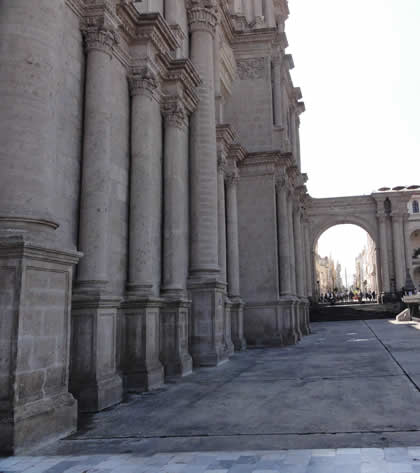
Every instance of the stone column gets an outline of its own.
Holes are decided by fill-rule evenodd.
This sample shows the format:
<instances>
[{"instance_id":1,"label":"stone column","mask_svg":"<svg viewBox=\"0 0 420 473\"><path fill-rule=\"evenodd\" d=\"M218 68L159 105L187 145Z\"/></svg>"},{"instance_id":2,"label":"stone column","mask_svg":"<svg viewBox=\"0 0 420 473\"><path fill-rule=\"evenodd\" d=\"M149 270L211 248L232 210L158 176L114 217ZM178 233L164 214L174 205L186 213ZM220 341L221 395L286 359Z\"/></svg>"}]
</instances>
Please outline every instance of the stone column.
<instances>
[{"instance_id":1,"label":"stone column","mask_svg":"<svg viewBox=\"0 0 420 473\"><path fill-rule=\"evenodd\" d=\"M60 50L65 1L35 0L2 0L0 6L0 262L0 454L13 455L68 435L77 429L77 403L68 391L70 323L70 315L73 269L80 256L73 248L63 250L56 239L55 230L58 226L54 208L57 141L57 96L60 92L59 83L61 50Z\"/></svg>"},{"instance_id":2,"label":"stone column","mask_svg":"<svg viewBox=\"0 0 420 473\"><path fill-rule=\"evenodd\" d=\"M236 350L241 350L245 348L246 344L243 331L243 307L244 305L240 296L240 277L239 254L238 214L237 190L238 180L237 172L235 172L227 178L227 191L226 195L227 211L227 234L228 266L227 270L228 276L228 293L233 305L231 312L232 320L232 340Z\"/></svg>"},{"instance_id":3,"label":"stone column","mask_svg":"<svg viewBox=\"0 0 420 473\"><path fill-rule=\"evenodd\" d=\"M282 80L281 59L279 55L277 55L272 59L273 69L273 80L274 82L273 87L274 109L275 126L279 127L283 127L283 101Z\"/></svg>"},{"instance_id":4,"label":"stone column","mask_svg":"<svg viewBox=\"0 0 420 473\"><path fill-rule=\"evenodd\" d=\"M280 292L280 296L284 297L292 295L291 255L291 248L288 206L287 196L288 192L285 181L284 179L280 179L277 186L277 192L278 232L278 250L279 258Z\"/></svg>"},{"instance_id":5,"label":"stone column","mask_svg":"<svg viewBox=\"0 0 420 473\"><path fill-rule=\"evenodd\" d=\"M282 301L281 306L281 315L283 319L283 343L286 345L296 343L297 339L294 329L295 324L294 317L295 300L292 296L293 292L292 287L291 260L291 247L289 222L288 195L288 190L285 178L279 178L277 185L277 191L276 195L277 201L277 224L278 244L279 266L280 289L279 294Z\"/></svg>"},{"instance_id":6,"label":"stone column","mask_svg":"<svg viewBox=\"0 0 420 473\"><path fill-rule=\"evenodd\" d=\"M412 276L412 259L413 259L411 246L410 242L409 225L409 215L405 213L403 218L404 238L405 253L406 261L406 267L409 271Z\"/></svg>"},{"instance_id":7,"label":"stone column","mask_svg":"<svg viewBox=\"0 0 420 473\"><path fill-rule=\"evenodd\" d=\"M394 257L394 261L396 284L396 289L397 293L401 291L405 284L405 277L406 273L405 268L404 240L403 223L403 214L398 214L392 213L392 231L393 241Z\"/></svg>"},{"instance_id":8,"label":"stone column","mask_svg":"<svg viewBox=\"0 0 420 473\"><path fill-rule=\"evenodd\" d=\"M101 410L122 401L122 381L117 372L116 360L117 324L117 315L120 299L112 296L107 290L109 275L109 255L111 250L110 231L111 187L112 67L113 48L117 42L114 30L92 27L85 32L85 43L87 56L86 75L84 138L80 217L80 248L84 255L79 266L76 287L73 299L70 386L71 391L78 400L80 410L85 412Z\"/></svg>"},{"instance_id":9,"label":"stone column","mask_svg":"<svg viewBox=\"0 0 420 473\"><path fill-rule=\"evenodd\" d=\"M213 42L217 21L216 13L214 7L207 7L208 2L200 0L193 2L193 6L188 10L191 35L191 59L200 74L202 82L198 88L199 104L191 119L191 135L190 142L191 164L191 259L190 270L191 274L207 278L219 275L218 254L218 216L217 181L217 155L214 86Z\"/></svg>"},{"instance_id":10,"label":"stone column","mask_svg":"<svg viewBox=\"0 0 420 473\"><path fill-rule=\"evenodd\" d=\"M295 245L294 222L294 211L293 207L294 205L292 196L289 193L288 208L288 215L289 223L288 228L289 232L290 262L291 287L292 294L295 295L297 294L297 287L296 282L297 278L296 274L295 253Z\"/></svg>"},{"instance_id":11,"label":"stone column","mask_svg":"<svg viewBox=\"0 0 420 473\"><path fill-rule=\"evenodd\" d=\"M188 13L191 36L191 60L200 74L202 82L198 89L199 104L191 119L190 138L191 204L191 248L189 288L192 300L192 341L191 351L195 366L205 366L216 365L227 358L224 341L224 300L225 284L219 280L218 225L218 190L214 80L213 42L217 22L216 7L204 0L196 0L190 3Z\"/></svg>"},{"instance_id":12,"label":"stone column","mask_svg":"<svg viewBox=\"0 0 420 473\"><path fill-rule=\"evenodd\" d=\"M218 187L217 185L218 193L218 249L219 255L220 281L227 282L227 249L226 226L226 208L225 187L226 159L219 157L218 164Z\"/></svg>"},{"instance_id":13,"label":"stone column","mask_svg":"<svg viewBox=\"0 0 420 473\"><path fill-rule=\"evenodd\" d=\"M390 280L389 266L388 255L387 236L386 225L386 218L387 218L385 214L378 214L379 231L380 257L381 264L382 286L383 291L385 297L391 293Z\"/></svg>"},{"instance_id":14,"label":"stone column","mask_svg":"<svg viewBox=\"0 0 420 473\"><path fill-rule=\"evenodd\" d=\"M156 74L150 67L146 66L133 74L130 79L130 86L132 98L131 151L130 212L129 251L130 256L129 265L129 276L128 291L136 296L147 297L157 297L160 291L161 265L162 185L162 128L159 84Z\"/></svg>"},{"instance_id":15,"label":"stone column","mask_svg":"<svg viewBox=\"0 0 420 473\"><path fill-rule=\"evenodd\" d=\"M293 302L291 311L292 317L292 323L293 337L296 343L301 336L300 332L298 328L298 309L296 295L297 297L297 287L296 283L297 277L296 272L295 249L295 240L294 227L293 220L294 222L293 208L294 204L293 197L291 191L288 196L289 197L288 204L288 225L289 235L290 257L290 265L291 287L292 295L294 302Z\"/></svg>"},{"instance_id":16,"label":"stone column","mask_svg":"<svg viewBox=\"0 0 420 473\"><path fill-rule=\"evenodd\" d=\"M304 298L304 288L305 282L304 267L303 254L302 250L303 246L303 241L301 217L301 211L299 207L295 207L293 217L293 222L295 241L295 255L296 277L297 296L300 298ZM304 318L302 312L302 307L299 303L298 322L298 326L297 324L299 335L301 335L304 333Z\"/></svg>"},{"instance_id":17,"label":"stone column","mask_svg":"<svg viewBox=\"0 0 420 473\"><path fill-rule=\"evenodd\" d=\"M162 130L159 82L156 74L149 64L141 68L136 68L129 81L132 98L131 129L131 174L130 197L129 260L129 278L127 298L123 306L124 312L124 336L125 344L122 364L126 389L131 392L139 392L160 387L164 381L164 370L159 358L160 352L159 341L161 300L159 300L161 269L162 183Z\"/></svg>"},{"instance_id":18,"label":"stone column","mask_svg":"<svg viewBox=\"0 0 420 473\"><path fill-rule=\"evenodd\" d=\"M305 248L306 273L306 287L307 291L306 296L312 300L313 294L313 278L312 274L313 272L311 254L312 256L312 252L310 244L309 230L308 225L310 224L306 221L304 226Z\"/></svg>"},{"instance_id":19,"label":"stone column","mask_svg":"<svg viewBox=\"0 0 420 473\"><path fill-rule=\"evenodd\" d=\"M186 297L186 283L188 272L188 224L189 220L188 181L188 115L185 107L179 97L170 97L165 100L163 107L165 137L164 160L164 227L163 250L163 282L162 293L168 300L161 312L160 328L160 359L164 366L166 376L179 375L183 376L192 372L192 359L188 351L188 325L190 304Z\"/></svg>"}]
</instances>

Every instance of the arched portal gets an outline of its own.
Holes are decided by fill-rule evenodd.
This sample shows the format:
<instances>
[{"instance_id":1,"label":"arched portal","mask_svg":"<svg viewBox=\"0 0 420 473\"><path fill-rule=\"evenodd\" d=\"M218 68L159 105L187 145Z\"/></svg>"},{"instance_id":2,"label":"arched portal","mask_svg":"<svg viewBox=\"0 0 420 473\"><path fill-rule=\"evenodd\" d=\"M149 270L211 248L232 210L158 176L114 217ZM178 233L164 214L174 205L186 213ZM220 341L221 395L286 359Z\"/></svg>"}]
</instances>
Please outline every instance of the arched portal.
<instances>
[{"instance_id":1,"label":"arched portal","mask_svg":"<svg viewBox=\"0 0 420 473\"><path fill-rule=\"evenodd\" d=\"M345 223L330 226L320 233L316 232L313 244L314 287L317 296L334 291L339 293L351 289L361 289L363 293L372 292L379 294L380 284L378 270L379 261L376 241L374 236L360 225ZM327 250L326 239L329 248L340 248L341 258L336 252ZM352 265L352 269L347 273L346 268ZM341 232L333 232L341 228Z\"/></svg>"},{"instance_id":2,"label":"arched portal","mask_svg":"<svg viewBox=\"0 0 420 473\"><path fill-rule=\"evenodd\" d=\"M310 240L310 246L312 266L312 281L313 293L317 293L317 281L315 273L315 251L316 245L321 235L329 229L336 226L344 224L350 224L355 225L366 231L374 243L375 258L376 262L377 284L378 292L383 292L382 269L382 260L388 258L388 253L381 255L380 246L376 201L370 196L356 196L354 197L347 197L320 199L311 199L308 203L307 209Z\"/></svg>"}]
</instances>

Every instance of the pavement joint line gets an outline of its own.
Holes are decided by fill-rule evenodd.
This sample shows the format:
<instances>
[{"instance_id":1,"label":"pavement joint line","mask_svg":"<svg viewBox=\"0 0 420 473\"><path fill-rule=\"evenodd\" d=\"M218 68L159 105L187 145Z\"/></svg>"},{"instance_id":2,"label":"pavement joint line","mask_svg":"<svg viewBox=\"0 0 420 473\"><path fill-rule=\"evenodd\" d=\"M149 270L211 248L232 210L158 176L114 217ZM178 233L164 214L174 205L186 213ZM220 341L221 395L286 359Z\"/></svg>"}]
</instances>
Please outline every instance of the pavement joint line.
<instances>
[{"instance_id":1,"label":"pavement joint line","mask_svg":"<svg viewBox=\"0 0 420 473\"><path fill-rule=\"evenodd\" d=\"M420 393L420 389L419 387L412 378L409 374L393 355L391 351L382 340L378 337L376 333L373 329L367 322L368 321L363 321L364 323L387 352L396 365L397 365L407 378L417 391Z\"/></svg>"},{"instance_id":2,"label":"pavement joint line","mask_svg":"<svg viewBox=\"0 0 420 473\"><path fill-rule=\"evenodd\" d=\"M214 438L218 437L225 438L241 437L286 436L300 436L323 435L344 435L367 434L407 433L420 432L420 429L392 430L382 430L341 431L331 432L302 432L298 433L294 432L287 433L283 432L251 433L214 434L208 433L188 434L146 435L131 435L123 436L96 436L81 438L74 438L68 437L61 440L65 442L70 441L74 442L85 441L108 440L144 439L165 439L188 438Z\"/></svg>"}]
</instances>

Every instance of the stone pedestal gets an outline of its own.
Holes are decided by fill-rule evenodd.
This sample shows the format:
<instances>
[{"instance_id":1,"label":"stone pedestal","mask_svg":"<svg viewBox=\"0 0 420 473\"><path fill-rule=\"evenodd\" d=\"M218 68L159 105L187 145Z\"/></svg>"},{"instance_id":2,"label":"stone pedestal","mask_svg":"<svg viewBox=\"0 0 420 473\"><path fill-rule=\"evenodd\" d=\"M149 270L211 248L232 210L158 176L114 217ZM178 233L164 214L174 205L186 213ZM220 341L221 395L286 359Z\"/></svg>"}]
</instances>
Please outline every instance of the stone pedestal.
<instances>
[{"instance_id":1,"label":"stone pedestal","mask_svg":"<svg viewBox=\"0 0 420 473\"><path fill-rule=\"evenodd\" d=\"M245 350L247 345L246 340L244 334L244 304L241 298L232 298L231 301L231 306L230 310L231 316L231 337L234 347L235 351L240 351Z\"/></svg>"},{"instance_id":2,"label":"stone pedestal","mask_svg":"<svg viewBox=\"0 0 420 473\"><path fill-rule=\"evenodd\" d=\"M224 305L226 289L225 284L215 281L189 280L189 289L192 301L191 334L191 346L190 348L194 366L216 366L228 359L228 354L225 347L225 340Z\"/></svg>"},{"instance_id":3,"label":"stone pedestal","mask_svg":"<svg viewBox=\"0 0 420 473\"><path fill-rule=\"evenodd\" d=\"M164 367L164 372L166 377L179 376L184 376L192 373L192 359L188 351L189 343L189 314L191 307L191 302L187 300L174 300L165 302L161 310L160 317L160 360Z\"/></svg>"},{"instance_id":4,"label":"stone pedestal","mask_svg":"<svg viewBox=\"0 0 420 473\"><path fill-rule=\"evenodd\" d=\"M122 305L123 315L123 338L125 342L123 349L122 359L123 377L125 390L129 392L142 392L159 388L164 382L164 369L159 359L160 351L159 343L160 325L160 312L162 305L162 300L157 298L134 298L129 300Z\"/></svg>"},{"instance_id":5,"label":"stone pedestal","mask_svg":"<svg viewBox=\"0 0 420 473\"><path fill-rule=\"evenodd\" d=\"M291 345L295 344L299 341L299 337L298 333L296 329L296 306L296 298L289 296L284 296L280 298L278 306L279 310L279 315L281 322L281 328L283 343L285 345Z\"/></svg>"},{"instance_id":6,"label":"stone pedestal","mask_svg":"<svg viewBox=\"0 0 420 473\"><path fill-rule=\"evenodd\" d=\"M224 309L225 307L224 322L224 338L225 350L228 357L232 356L235 350L234 345L232 339L232 303L229 298L225 297L225 304Z\"/></svg>"},{"instance_id":7,"label":"stone pedestal","mask_svg":"<svg viewBox=\"0 0 420 473\"><path fill-rule=\"evenodd\" d=\"M73 296L71 335L70 391L78 400L80 412L96 412L121 402L123 393L122 380L117 371L117 314L121 299L102 294L76 294Z\"/></svg>"},{"instance_id":8,"label":"stone pedestal","mask_svg":"<svg viewBox=\"0 0 420 473\"><path fill-rule=\"evenodd\" d=\"M77 253L61 251L29 240L25 237L0 237L0 358L1 362L0 379L0 452L4 454L17 454L30 448L58 439L75 431L77 427L77 403L68 391L68 380L70 325L70 310L73 268L81 255Z\"/></svg>"}]
</instances>

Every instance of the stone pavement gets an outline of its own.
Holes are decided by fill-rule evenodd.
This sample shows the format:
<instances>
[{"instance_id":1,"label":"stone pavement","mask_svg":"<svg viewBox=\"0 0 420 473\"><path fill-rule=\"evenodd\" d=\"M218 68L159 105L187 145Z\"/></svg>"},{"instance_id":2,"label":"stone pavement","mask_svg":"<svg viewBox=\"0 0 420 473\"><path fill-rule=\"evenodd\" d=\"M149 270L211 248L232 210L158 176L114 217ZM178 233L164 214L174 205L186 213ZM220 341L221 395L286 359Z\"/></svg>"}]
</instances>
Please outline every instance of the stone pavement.
<instances>
[{"instance_id":1,"label":"stone pavement","mask_svg":"<svg viewBox=\"0 0 420 473\"><path fill-rule=\"evenodd\" d=\"M312 325L313 334L294 347L253 350L235 355L232 361L214 369L204 369L153 392L131 397L119 406L84 418L78 433L35 452L36 456L11 458L0 463L0 471L39 473L76 473L104 471L166 473L174 472L253 473L336 473L359 472L395 473L420 472L420 323L397 323L387 320L317 323Z\"/></svg>"},{"instance_id":2,"label":"stone pavement","mask_svg":"<svg viewBox=\"0 0 420 473\"><path fill-rule=\"evenodd\" d=\"M41 456L9 458L0 462L0 473L142 473L310 473L420 473L420 448L357 449L349 449L270 451L186 453L178 454L157 454L147 457L135 455L104 455L51 457Z\"/></svg>"}]
</instances>

